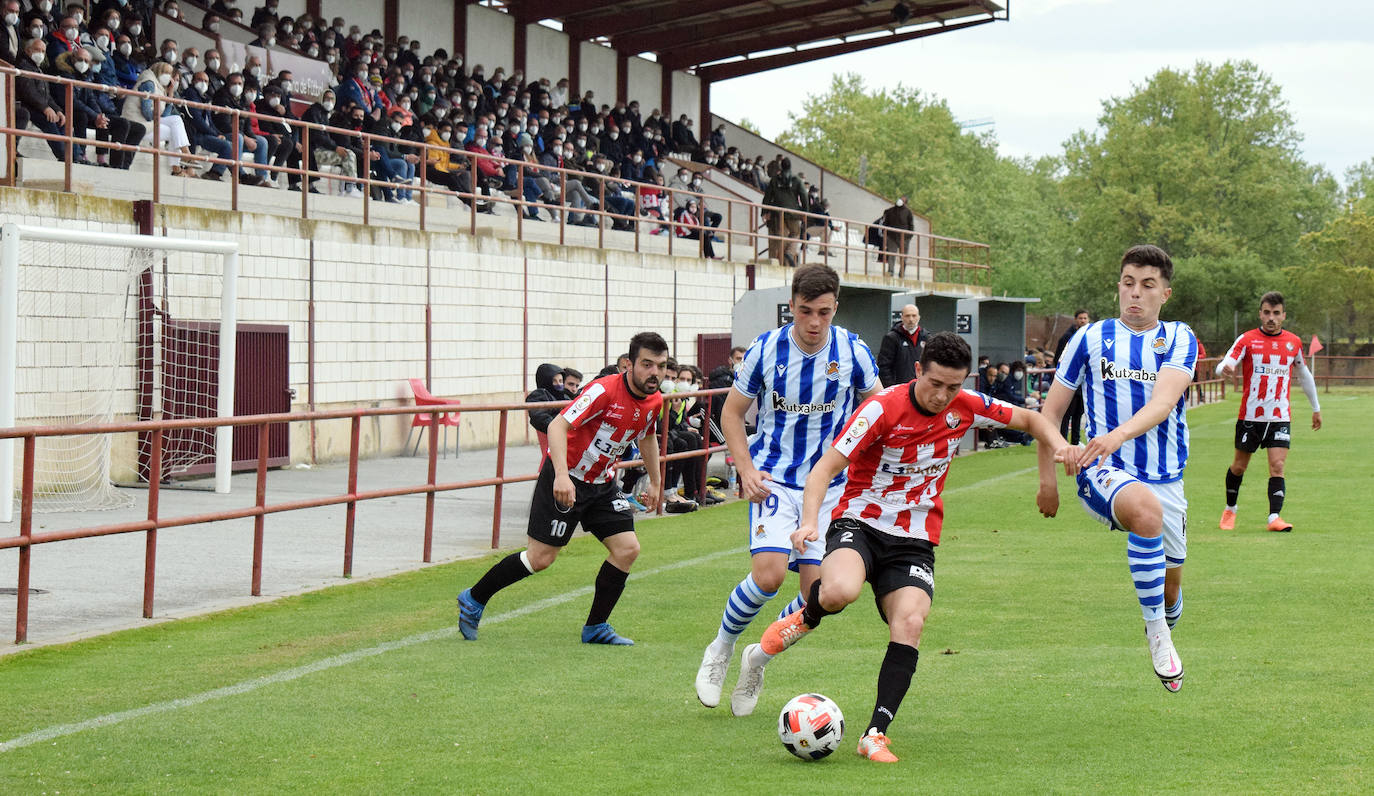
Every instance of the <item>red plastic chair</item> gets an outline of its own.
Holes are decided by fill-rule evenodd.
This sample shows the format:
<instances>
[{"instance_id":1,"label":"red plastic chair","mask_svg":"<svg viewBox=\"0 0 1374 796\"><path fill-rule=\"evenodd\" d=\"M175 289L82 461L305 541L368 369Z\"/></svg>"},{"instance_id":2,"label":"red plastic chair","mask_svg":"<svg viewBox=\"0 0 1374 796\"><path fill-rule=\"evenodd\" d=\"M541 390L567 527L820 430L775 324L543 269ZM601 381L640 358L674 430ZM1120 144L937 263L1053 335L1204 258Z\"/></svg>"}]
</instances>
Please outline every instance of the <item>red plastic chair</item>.
<instances>
[{"instance_id":1,"label":"red plastic chair","mask_svg":"<svg viewBox=\"0 0 1374 796\"><path fill-rule=\"evenodd\" d=\"M409 381L417 407L461 403L456 399L439 399L430 394L423 379L412 377ZM448 427L452 427L456 429L460 428L460 412L440 413L437 420L443 429L443 438L440 450L446 459ZM413 416L411 434L418 428L423 429L428 428L432 419L431 415L418 413ZM422 429L416 440L411 456L417 455L419 446L426 435ZM460 449L455 438L455 460L458 456ZM408 434L406 445L409 445L410 435Z\"/></svg>"}]
</instances>

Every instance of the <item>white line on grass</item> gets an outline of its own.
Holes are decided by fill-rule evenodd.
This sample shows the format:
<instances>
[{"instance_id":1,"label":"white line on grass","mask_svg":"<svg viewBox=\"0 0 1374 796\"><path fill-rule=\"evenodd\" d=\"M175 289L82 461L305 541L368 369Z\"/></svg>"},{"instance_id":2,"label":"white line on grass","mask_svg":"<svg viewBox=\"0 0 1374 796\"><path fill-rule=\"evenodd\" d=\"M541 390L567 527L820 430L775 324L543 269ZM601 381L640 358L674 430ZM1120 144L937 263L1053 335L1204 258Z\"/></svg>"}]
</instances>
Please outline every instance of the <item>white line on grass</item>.
<instances>
[{"instance_id":1,"label":"white line on grass","mask_svg":"<svg viewBox=\"0 0 1374 796\"><path fill-rule=\"evenodd\" d=\"M45 728L0 743L0 753L96 728L110 726L146 716L193 706L221 698L243 694L268 686L295 680L317 672L339 667L392 651L451 637L459 632L456 625L417 634L371 647L333 656L276 673L193 695L96 717L82 721ZM594 589L588 585L484 619L484 626L517 618L568 602L591 593ZM706 563L721 557L741 553L745 548L733 548L631 574L629 579L634 580L674 570Z\"/></svg>"}]
</instances>

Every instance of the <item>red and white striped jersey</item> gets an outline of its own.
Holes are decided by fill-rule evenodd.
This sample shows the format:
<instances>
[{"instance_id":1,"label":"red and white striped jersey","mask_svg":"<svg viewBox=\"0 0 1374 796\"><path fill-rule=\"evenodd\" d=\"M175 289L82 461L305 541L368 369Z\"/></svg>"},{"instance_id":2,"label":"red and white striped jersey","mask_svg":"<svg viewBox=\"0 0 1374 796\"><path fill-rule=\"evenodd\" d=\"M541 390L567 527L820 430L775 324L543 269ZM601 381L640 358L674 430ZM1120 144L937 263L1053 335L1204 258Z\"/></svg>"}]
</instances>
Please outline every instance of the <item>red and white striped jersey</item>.
<instances>
[{"instance_id":1,"label":"red and white striped jersey","mask_svg":"<svg viewBox=\"0 0 1374 796\"><path fill-rule=\"evenodd\" d=\"M629 446L652 430L657 420L663 400L661 392L655 392L644 398L636 398L628 387L628 374L614 374L596 379L584 386L579 396L559 414L571 425L568 437L567 463L570 476L588 483L605 483L613 477L613 466Z\"/></svg>"},{"instance_id":2,"label":"red and white striped jersey","mask_svg":"<svg viewBox=\"0 0 1374 796\"><path fill-rule=\"evenodd\" d=\"M1301 339L1293 333L1285 330L1276 335L1269 335L1257 328L1240 335L1229 349L1222 364L1229 362L1239 365L1243 380L1244 398L1239 411L1239 420L1267 422L1290 421L1290 392L1292 371L1296 367L1307 369L1303 359Z\"/></svg>"},{"instance_id":3,"label":"red and white striped jersey","mask_svg":"<svg viewBox=\"0 0 1374 796\"><path fill-rule=\"evenodd\" d=\"M971 428L1003 428L1012 420L1012 406L980 393L963 389L943 412L930 416L917 407L914 395L915 381L887 388L862 404L832 446L850 460L845 490L832 516L832 521L845 517L860 520L883 532L903 538L922 539L938 546L943 516L942 490L949 465L957 452L961 438Z\"/></svg>"}]
</instances>

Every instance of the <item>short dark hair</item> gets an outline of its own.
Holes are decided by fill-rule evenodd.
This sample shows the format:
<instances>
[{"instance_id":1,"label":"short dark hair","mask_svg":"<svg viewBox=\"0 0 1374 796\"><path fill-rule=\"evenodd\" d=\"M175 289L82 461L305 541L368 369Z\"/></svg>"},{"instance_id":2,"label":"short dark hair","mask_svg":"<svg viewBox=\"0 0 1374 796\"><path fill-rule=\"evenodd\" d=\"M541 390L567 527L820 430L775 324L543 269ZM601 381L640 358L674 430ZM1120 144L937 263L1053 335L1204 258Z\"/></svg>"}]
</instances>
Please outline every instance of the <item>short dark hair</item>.
<instances>
[{"instance_id":1,"label":"short dark hair","mask_svg":"<svg viewBox=\"0 0 1374 796\"><path fill-rule=\"evenodd\" d=\"M1283 307L1285 303L1283 295L1277 291L1269 291L1262 296L1260 300L1261 306L1267 304L1273 307Z\"/></svg>"},{"instance_id":2,"label":"short dark hair","mask_svg":"<svg viewBox=\"0 0 1374 796\"><path fill-rule=\"evenodd\" d=\"M580 381L583 380L583 374L579 371L572 368L566 368L561 372L564 378L572 377Z\"/></svg>"},{"instance_id":3,"label":"short dark hair","mask_svg":"<svg viewBox=\"0 0 1374 796\"><path fill-rule=\"evenodd\" d=\"M792 297L807 301L813 300L827 293L832 293L838 298L840 290L840 281L838 273L832 268L827 265L819 264L810 264L798 268L794 275L792 286Z\"/></svg>"},{"instance_id":4,"label":"short dark hair","mask_svg":"<svg viewBox=\"0 0 1374 796\"><path fill-rule=\"evenodd\" d=\"M746 353L748 349L744 346L735 346L731 348L730 353L732 355L736 352Z\"/></svg>"},{"instance_id":5,"label":"short dark hair","mask_svg":"<svg viewBox=\"0 0 1374 796\"><path fill-rule=\"evenodd\" d=\"M1162 278L1167 282L1171 282L1174 268L1171 258L1162 248L1149 244L1141 244L1128 249L1123 256L1121 262L1121 269L1130 264L1145 267L1155 267L1160 270Z\"/></svg>"},{"instance_id":6,"label":"short dark hair","mask_svg":"<svg viewBox=\"0 0 1374 796\"><path fill-rule=\"evenodd\" d=\"M923 369L933 363L967 372L971 367L972 358L970 346L962 337L952 332L942 331L931 336L926 343L920 361Z\"/></svg>"},{"instance_id":7,"label":"short dark hair","mask_svg":"<svg viewBox=\"0 0 1374 796\"><path fill-rule=\"evenodd\" d=\"M1085 308L1081 308L1076 310L1073 317L1077 317L1079 315L1088 315L1091 317L1089 310Z\"/></svg>"},{"instance_id":8,"label":"short dark hair","mask_svg":"<svg viewBox=\"0 0 1374 796\"><path fill-rule=\"evenodd\" d=\"M657 333L645 331L637 334L632 337L629 344L629 350L627 355L632 366L637 359L641 349L645 349L651 353L655 354L667 352L669 348L663 337Z\"/></svg>"}]
</instances>

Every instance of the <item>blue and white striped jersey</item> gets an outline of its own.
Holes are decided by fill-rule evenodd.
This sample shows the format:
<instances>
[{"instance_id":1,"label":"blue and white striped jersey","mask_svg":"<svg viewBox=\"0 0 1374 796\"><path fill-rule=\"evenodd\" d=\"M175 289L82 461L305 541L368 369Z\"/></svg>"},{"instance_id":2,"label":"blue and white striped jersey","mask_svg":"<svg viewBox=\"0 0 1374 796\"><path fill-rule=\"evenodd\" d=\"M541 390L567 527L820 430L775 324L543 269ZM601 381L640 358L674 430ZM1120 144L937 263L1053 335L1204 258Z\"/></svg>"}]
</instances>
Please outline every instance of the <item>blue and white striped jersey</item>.
<instances>
[{"instance_id":1,"label":"blue and white striped jersey","mask_svg":"<svg viewBox=\"0 0 1374 796\"><path fill-rule=\"evenodd\" d=\"M1070 389L1084 388L1084 410L1089 438L1110 432L1141 410L1151 397L1160 370L1173 367L1192 375L1196 363L1198 346L1193 331L1182 321L1161 321L1153 330L1135 332L1115 318L1090 324L1078 331L1066 346L1055 378ZM1185 414L1185 395L1157 427L1127 442L1105 462L1147 482L1166 483L1181 479L1187 460L1189 436Z\"/></svg>"},{"instance_id":2,"label":"blue and white striped jersey","mask_svg":"<svg viewBox=\"0 0 1374 796\"><path fill-rule=\"evenodd\" d=\"M751 460L758 469L769 474L775 482L800 490L812 466L822 455L858 404L860 394L874 388L878 378L876 363L868 346L855 334L832 324L828 343L815 354L806 355L791 337L792 323L760 335L748 349L733 387L756 402L758 411L756 432L750 439ZM842 474L833 483L843 482Z\"/></svg>"}]
</instances>

